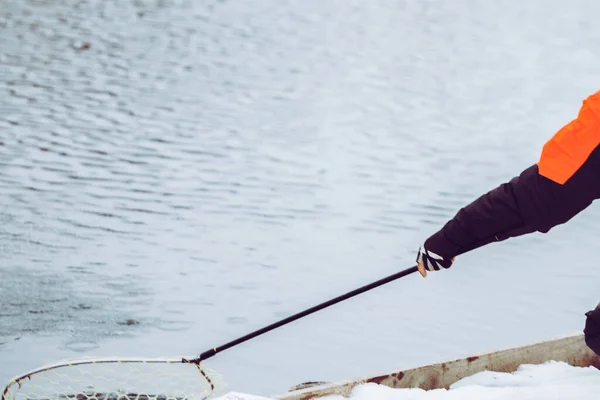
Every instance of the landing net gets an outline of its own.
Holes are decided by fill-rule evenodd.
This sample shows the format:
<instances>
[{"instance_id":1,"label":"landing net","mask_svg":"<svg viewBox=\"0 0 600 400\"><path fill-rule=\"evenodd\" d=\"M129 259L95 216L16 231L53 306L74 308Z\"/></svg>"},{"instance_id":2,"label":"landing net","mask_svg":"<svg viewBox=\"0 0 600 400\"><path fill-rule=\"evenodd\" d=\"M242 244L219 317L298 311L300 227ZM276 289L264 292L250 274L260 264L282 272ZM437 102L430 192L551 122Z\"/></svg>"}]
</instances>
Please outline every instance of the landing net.
<instances>
[{"instance_id":1,"label":"landing net","mask_svg":"<svg viewBox=\"0 0 600 400\"><path fill-rule=\"evenodd\" d=\"M182 358L174 359L96 359L73 360L43 367L11 380L1 394L0 400L203 400L223 392L225 384L222 378L216 372L197 364L193 364Z\"/></svg>"}]
</instances>

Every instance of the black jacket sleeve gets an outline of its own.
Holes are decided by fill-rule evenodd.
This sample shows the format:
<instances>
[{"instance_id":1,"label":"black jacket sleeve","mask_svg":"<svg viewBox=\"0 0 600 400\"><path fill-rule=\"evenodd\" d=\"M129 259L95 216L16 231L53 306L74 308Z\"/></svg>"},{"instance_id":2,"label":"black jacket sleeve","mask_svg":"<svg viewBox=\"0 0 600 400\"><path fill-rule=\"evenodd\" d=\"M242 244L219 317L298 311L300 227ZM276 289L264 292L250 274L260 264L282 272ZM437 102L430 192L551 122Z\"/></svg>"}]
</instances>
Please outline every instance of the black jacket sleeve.
<instances>
[{"instance_id":1,"label":"black jacket sleeve","mask_svg":"<svg viewBox=\"0 0 600 400\"><path fill-rule=\"evenodd\" d=\"M582 166L563 185L540 175L537 164L526 169L518 176L480 197L459 211L454 218L445 224L441 230L430 237L425 243L425 248L448 259L492 242L504 240L513 237L534 232L546 233L555 226L566 222L590 205L595 199L600 197L600 145L591 154Z\"/></svg>"}]
</instances>

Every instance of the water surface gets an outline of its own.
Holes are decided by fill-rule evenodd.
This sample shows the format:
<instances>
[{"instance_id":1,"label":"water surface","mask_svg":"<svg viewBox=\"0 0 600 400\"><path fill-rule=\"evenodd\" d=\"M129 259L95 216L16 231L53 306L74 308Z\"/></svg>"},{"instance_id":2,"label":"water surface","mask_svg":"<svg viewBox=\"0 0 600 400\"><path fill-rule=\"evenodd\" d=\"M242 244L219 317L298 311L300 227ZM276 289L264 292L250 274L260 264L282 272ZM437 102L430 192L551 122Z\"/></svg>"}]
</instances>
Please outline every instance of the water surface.
<instances>
[{"instance_id":1,"label":"water surface","mask_svg":"<svg viewBox=\"0 0 600 400\"><path fill-rule=\"evenodd\" d=\"M600 88L600 32L596 27L600 3L589 1L480 2L476 1L371 1L261 0L256 2L169 0L52 1L0 0L0 360L0 381L56 359L88 355L194 355L315 304L412 265L418 246L464 205L537 161L543 142L575 116L583 99ZM461 257L452 269L423 279L413 275L218 355L209 364L225 375L232 389L260 394L279 393L302 381L350 379L582 331L583 313L597 304L600 271L595 260L600 211L595 206L549 235L535 235L481 249Z\"/></svg>"}]
</instances>

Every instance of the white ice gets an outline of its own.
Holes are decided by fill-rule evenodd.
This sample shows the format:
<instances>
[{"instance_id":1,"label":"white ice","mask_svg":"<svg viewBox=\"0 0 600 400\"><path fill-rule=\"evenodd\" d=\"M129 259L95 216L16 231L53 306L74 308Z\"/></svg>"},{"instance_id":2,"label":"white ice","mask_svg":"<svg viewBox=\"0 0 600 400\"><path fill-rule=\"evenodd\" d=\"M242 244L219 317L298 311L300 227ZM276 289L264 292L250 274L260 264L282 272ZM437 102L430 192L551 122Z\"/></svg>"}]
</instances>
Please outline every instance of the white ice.
<instances>
[{"instance_id":1,"label":"white ice","mask_svg":"<svg viewBox=\"0 0 600 400\"><path fill-rule=\"evenodd\" d=\"M562 362L549 362L541 365L523 365L516 371L512 373L502 373L485 371L463 379L452 385L449 390L441 389L427 391L420 389L393 389L385 386L374 384L365 384L357 386L350 395L350 400L491 400L545 400L568 399L589 399L600 398L600 371L592 367L583 368L571 366ZM230 392L217 400L264 400L268 398L235 392ZM321 399L328 400L341 400L346 398L339 396L328 396Z\"/></svg>"}]
</instances>

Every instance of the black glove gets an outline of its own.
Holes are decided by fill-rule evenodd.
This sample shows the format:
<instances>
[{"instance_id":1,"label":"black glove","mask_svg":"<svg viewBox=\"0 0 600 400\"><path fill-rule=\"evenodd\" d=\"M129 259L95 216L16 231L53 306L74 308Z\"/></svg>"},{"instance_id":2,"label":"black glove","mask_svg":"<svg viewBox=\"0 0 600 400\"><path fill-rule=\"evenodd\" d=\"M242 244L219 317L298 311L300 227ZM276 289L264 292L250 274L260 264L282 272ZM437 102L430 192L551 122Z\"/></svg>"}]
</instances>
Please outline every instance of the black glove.
<instances>
[{"instance_id":1,"label":"black glove","mask_svg":"<svg viewBox=\"0 0 600 400\"><path fill-rule=\"evenodd\" d=\"M416 260L418 264L423 264L426 270L431 271L438 271L442 269L447 269L451 267L453 263L453 259L446 259L443 257L426 249L423 245L419 250L417 260Z\"/></svg>"}]
</instances>

